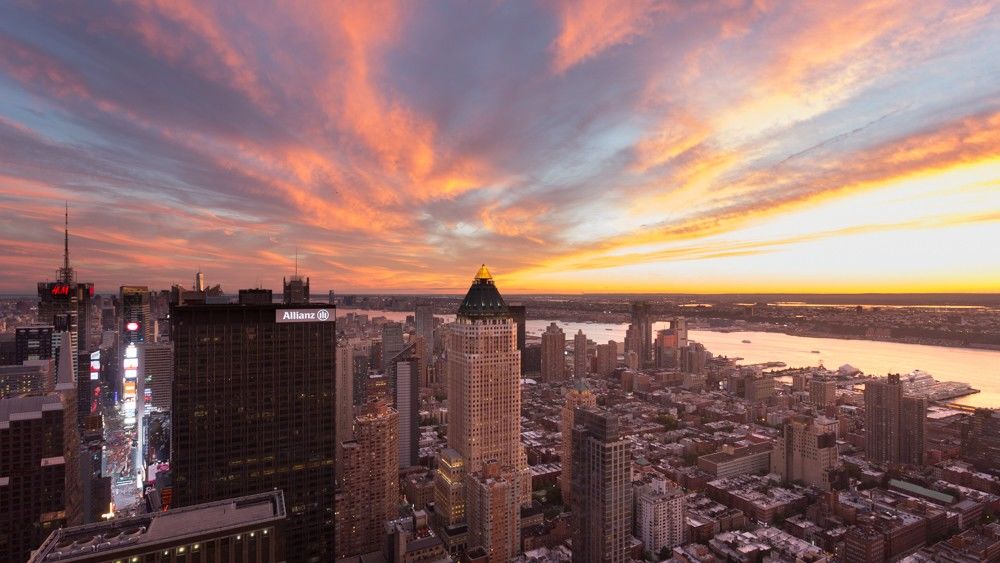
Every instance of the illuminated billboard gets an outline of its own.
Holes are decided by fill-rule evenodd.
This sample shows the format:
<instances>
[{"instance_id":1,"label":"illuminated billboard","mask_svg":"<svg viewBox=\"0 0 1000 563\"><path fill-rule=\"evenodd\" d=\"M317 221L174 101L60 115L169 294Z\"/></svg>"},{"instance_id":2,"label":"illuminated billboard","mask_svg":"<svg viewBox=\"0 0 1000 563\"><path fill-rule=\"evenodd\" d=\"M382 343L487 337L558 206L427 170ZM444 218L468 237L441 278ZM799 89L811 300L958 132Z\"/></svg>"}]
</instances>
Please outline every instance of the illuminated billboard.
<instances>
[{"instance_id":1,"label":"illuminated billboard","mask_svg":"<svg viewBox=\"0 0 1000 563\"><path fill-rule=\"evenodd\" d=\"M329 309L277 309L275 312L275 323L332 322L334 322L334 316Z\"/></svg>"},{"instance_id":2,"label":"illuminated billboard","mask_svg":"<svg viewBox=\"0 0 1000 563\"><path fill-rule=\"evenodd\" d=\"M100 357L100 350L90 353L90 364L89 373L91 381L97 381L99 378L101 366Z\"/></svg>"},{"instance_id":3,"label":"illuminated billboard","mask_svg":"<svg viewBox=\"0 0 1000 563\"><path fill-rule=\"evenodd\" d=\"M123 362L123 375L122 412L125 425L131 425L135 423L137 389L138 365L137 349L135 345L130 343L125 350Z\"/></svg>"}]
</instances>

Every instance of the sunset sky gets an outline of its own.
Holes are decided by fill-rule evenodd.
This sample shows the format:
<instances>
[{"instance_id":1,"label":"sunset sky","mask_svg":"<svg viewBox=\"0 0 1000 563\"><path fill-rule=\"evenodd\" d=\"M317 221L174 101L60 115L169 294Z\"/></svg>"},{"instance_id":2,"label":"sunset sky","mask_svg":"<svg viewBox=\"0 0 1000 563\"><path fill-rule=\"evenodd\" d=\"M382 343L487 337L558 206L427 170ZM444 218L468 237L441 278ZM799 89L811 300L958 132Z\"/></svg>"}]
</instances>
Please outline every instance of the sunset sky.
<instances>
[{"instance_id":1,"label":"sunset sky","mask_svg":"<svg viewBox=\"0 0 1000 563\"><path fill-rule=\"evenodd\" d=\"M296 255L315 292L461 292L485 261L504 292L899 292L1000 290L1000 5L995 2L886 1L870 2L719 2L470 0L461 2L226 2L155 0L130 2L1 2L0 14L0 292L32 292L35 282L53 278L61 260L63 204L70 202L71 258L79 278L108 293L123 284L189 285L197 268L228 291L257 284L277 289Z\"/></svg>"}]
</instances>

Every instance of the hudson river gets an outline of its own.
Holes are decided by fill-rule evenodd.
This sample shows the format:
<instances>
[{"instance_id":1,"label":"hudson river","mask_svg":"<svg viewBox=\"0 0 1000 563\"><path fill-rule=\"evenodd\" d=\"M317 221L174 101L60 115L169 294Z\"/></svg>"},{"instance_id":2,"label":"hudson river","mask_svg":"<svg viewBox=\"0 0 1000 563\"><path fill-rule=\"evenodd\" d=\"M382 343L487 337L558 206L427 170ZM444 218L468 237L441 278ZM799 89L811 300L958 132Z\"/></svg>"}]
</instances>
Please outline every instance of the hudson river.
<instances>
[{"instance_id":1,"label":"hudson river","mask_svg":"<svg viewBox=\"0 0 1000 563\"><path fill-rule=\"evenodd\" d=\"M883 376L889 373L908 373L917 369L930 373L936 380L965 382L982 392L951 400L955 403L979 407L1000 407L1000 351L984 350L862 340L804 337L768 332L720 332L689 329L689 339L702 343L714 355L744 358L738 363L747 364L781 361L792 367L804 367L822 364L829 369L835 369L844 364L849 364L869 375ZM588 338L598 343L605 343L612 339L619 343L624 341L627 324L567 322L557 322L569 341L581 328ZM399 321L405 320L407 313L382 311L361 311L350 309L338 309L338 315L353 312L385 317ZM553 321L527 320L526 334L537 336ZM652 331L667 327L668 323L655 323ZM448 321L454 317L438 315Z\"/></svg>"}]
</instances>

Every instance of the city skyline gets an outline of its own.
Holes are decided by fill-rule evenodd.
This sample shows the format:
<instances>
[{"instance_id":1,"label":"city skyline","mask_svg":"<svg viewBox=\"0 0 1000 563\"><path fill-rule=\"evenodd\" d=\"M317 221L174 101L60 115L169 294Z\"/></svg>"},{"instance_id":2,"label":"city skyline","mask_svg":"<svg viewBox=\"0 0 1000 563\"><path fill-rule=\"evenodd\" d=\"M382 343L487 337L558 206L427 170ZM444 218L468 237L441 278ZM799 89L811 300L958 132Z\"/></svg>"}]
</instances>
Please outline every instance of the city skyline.
<instances>
[{"instance_id":1,"label":"city skyline","mask_svg":"<svg viewBox=\"0 0 1000 563\"><path fill-rule=\"evenodd\" d=\"M29 294L36 280L54 279L62 250L64 202L69 202L71 265L102 294L129 283L165 288L174 283L189 285L198 270L231 294L241 287L275 287L298 266L320 292L462 293L470 264L488 263L505 293L988 292L1000 287L1000 263L983 258L984 242L1000 238L1000 82L1000 12L991 2L883 2L811 5L751 2L681 8L657 1L587 2L293 4L281 7L175 2L121 5L87 3L67 12L54 4L0 6L0 240L0 266L19 275L0 278L0 292Z\"/></svg>"}]
</instances>

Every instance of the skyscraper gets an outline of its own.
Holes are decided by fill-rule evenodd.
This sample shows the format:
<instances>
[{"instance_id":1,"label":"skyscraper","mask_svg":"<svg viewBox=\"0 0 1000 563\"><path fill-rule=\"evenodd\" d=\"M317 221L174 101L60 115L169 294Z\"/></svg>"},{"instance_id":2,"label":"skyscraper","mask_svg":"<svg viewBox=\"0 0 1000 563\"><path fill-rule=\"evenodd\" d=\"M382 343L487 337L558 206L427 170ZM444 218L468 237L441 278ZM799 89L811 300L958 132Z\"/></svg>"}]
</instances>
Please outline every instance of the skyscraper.
<instances>
[{"instance_id":1,"label":"skyscraper","mask_svg":"<svg viewBox=\"0 0 1000 563\"><path fill-rule=\"evenodd\" d=\"M66 525L66 506L65 485L68 470L64 458L64 426L68 421L60 397L54 393L0 399L0 508L0 561L26 561L31 550L37 548L52 531Z\"/></svg>"},{"instance_id":2,"label":"skyscraper","mask_svg":"<svg viewBox=\"0 0 1000 563\"><path fill-rule=\"evenodd\" d=\"M21 327L15 328L15 363L20 364L29 360L44 360L53 358L52 342L54 327L49 325Z\"/></svg>"},{"instance_id":3,"label":"skyscraper","mask_svg":"<svg viewBox=\"0 0 1000 563\"><path fill-rule=\"evenodd\" d=\"M38 311L38 322L43 325L54 325L57 331L69 331L72 343L75 373L79 376L85 371L77 360L78 351L88 351L92 343L89 329L94 287L92 283L78 282L75 277L75 271L70 265L69 257L68 206L65 217L64 244L64 263L57 271L57 282L38 282L37 287L39 300Z\"/></svg>"},{"instance_id":4,"label":"skyscraper","mask_svg":"<svg viewBox=\"0 0 1000 563\"><path fill-rule=\"evenodd\" d=\"M560 427L561 439L561 454L560 458L562 466L560 477L560 490L564 506L570 506L572 494L573 444L574 413L578 407L596 407L596 397L591 391L583 378L574 378L573 387L565 394L565 403L561 411L561 423Z\"/></svg>"},{"instance_id":5,"label":"skyscraper","mask_svg":"<svg viewBox=\"0 0 1000 563\"><path fill-rule=\"evenodd\" d=\"M590 372L590 357L588 353L587 338L581 329L574 337L574 377L579 378L584 376Z\"/></svg>"},{"instance_id":6,"label":"skyscraper","mask_svg":"<svg viewBox=\"0 0 1000 563\"><path fill-rule=\"evenodd\" d=\"M640 367L646 367L652 364L652 323L650 306L648 302L642 301L634 301L631 306L631 321L635 331L634 335L635 339L635 350L639 357L640 363Z\"/></svg>"},{"instance_id":7,"label":"skyscraper","mask_svg":"<svg viewBox=\"0 0 1000 563\"><path fill-rule=\"evenodd\" d=\"M419 431L419 395L420 379L419 374L418 341L408 345L393 358L394 370L396 375L395 402L399 423L398 437L399 449L399 467L406 468L416 465L418 461ZM417 339L422 342L422 337Z\"/></svg>"},{"instance_id":8,"label":"skyscraper","mask_svg":"<svg viewBox=\"0 0 1000 563\"><path fill-rule=\"evenodd\" d=\"M465 510L469 525L470 547L482 547L492 560L505 560L520 551L519 506L530 501L530 479L525 452L520 441L520 354L516 346L516 325L485 264L480 268L447 333L449 419L448 426L448 446L461 456L465 475L465 500L474 504ZM515 491L518 507L500 515L483 507L510 506L492 496ZM503 541L489 531L498 519L515 524L513 536L503 536ZM509 486L497 487L497 481L506 481ZM439 462L439 472L444 462L442 458ZM487 462L491 469L484 473Z\"/></svg>"},{"instance_id":9,"label":"skyscraper","mask_svg":"<svg viewBox=\"0 0 1000 563\"><path fill-rule=\"evenodd\" d=\"M194 284L192 288L195 292L205 292L205 278L203 273L199 270L195 276Z\"/></svg>"},{"instance_id":10,"label":"skyscraper","mask_svg":"<svg viewBox=\"0 0 1000 563\"><path fill-rule=\"evenodd\" d=\"M149 390L151 397L151 404L154 408L167 411L171 410L173 370L173 344L169 342L156 343L146 342L137 345L139 373L143 389Z\"/></svg>"},{"instance_id":11,"label":"skyscraper","mask_svg":"<svg viewBox=\"0 0 1000 563\"><path fill-rule=\"evenodd\" d=\"M376 402L368 405L355 420L354 439L341 444L344 469L343 486L338 496L335 530L337 557L353 556L381 550L384 542L386 521L398 517L399 489L398 413L383 402Z\"/></svg>"},{"instance_id":12,"label":"skyscraper","mask_svg":"<svg viewBox=\"0 0 1000 563\"><path fill-rule=\"evenodd\" d=\"M310 283L308 277L304 278L298 274L298 255L296 251L294 275L287 279L283 278L283 302L285 305L308 304L310 301Z\"/></svg>"},{"instance_id":13,"label":"skyscraper","mask_svg":"<svg viewBox=\"0 0 1000 563\"><path fill-rule=\"evenodd\" d=\"M781 437L776 441L771 456L771 472L779 474L784 481L797 481L826 490L830 489L830 470L838 466L838 449L836 440L838 424L837 420L824 417L811 417L803 415L795 415L784 424Z\"/></svg>"},{"instance_id":14,"label":"skyscraper","mask_svg":"<svg viewBox=\"0 0 1000 563\"><path fill-rule=\"evenodd\" d=\"M899 374L890 374L886 379L867 383L864 391L865 415L866 453L869 460L878 463L896 463L919 464L923 462L927 401L925 397L904 396L903 389Z\"/></svg>"},{"instance_id":15,"label":"skyscraper","mask_svg":"<svg viewBox=\"0 0 1000 563\"><path fill-rule=\"evenodd\" d=\"M394 322L388 322L383 325L381 330L382 338L381 359L382 369L385 374L390 378L390 382L394 381L395 376L394 371L395 366L392 365L392 360L405 346L402 324Z\"/></svg>"},{"instance_id":16,"label":"skyscraper","mask_svg":"<svg viewBox=\"0 0 1000 563\"><path fill-rule=\"evenodd\" d=\"M631 482L631 443L621 437L618 417L593 407L576 408L574 415L572 473L572 549L573 561L582 563L595 561L616 562L627 562L632 525L633 493Z\"/></svg>"},{"instance_id":17,"label":"skyscraper","mask_svg":"<svg viewBox=\"0 0 1000 563\"><path fill-rule=\"evenodd\" d=\"M526 341L526 335L525 331L526 323L526 306L522 305L509 305L509 309L512 317L517 328L517 348L519 351L523 351Z\"/></svg>"},{"instance_id":18,"label":"skyscraper","mask_svg":"<svg viewBox=\"0 0 1000 563\"><path fill-rule=\"evenodd\" d=\"M335 311L328 305L300 305L293 308L277 305L218 305L190 304L171 308L171 334L175 344L173 393L171 466L174 483L174 506L185 506L279 489L284 492L288 514L289 561L331 560L334 552L329 527L334 517L334 500L336 433L335 353L336 349Z\"/></svg>"},{"instance_id":19,"label":"skyscraper","mask_svg":"<svg viewBox=\"0 0 1000 563\"><path fill-rule=\"evenodd\" d=\"M134 443L132 464L130 468L134 474L144 467L143 455L145 440L143 419L144 415L145 377L140 377L139 370L138 347L147 342L153 342L153 324L150 311L149 290L144 286L121 286L119 296L121 307L120 321L119 360L123 370L121 411L123 415L123 421L128 430L129 438Z\"/></svg>"},{"instance_id":20,"label":"skyscraper","mask_svg":"<svg viewBox=\"0 0 1000 563\"><path fill-rule=\"evenodd\" d=\"M566 341L565 334L553 321L541 336L541 380L547 382L562 381L565 377L565 345Z\"/></svg>"},{"instance_id":21,"label":"skyscraper","mask_svg":"<svg viewBox=\"0 0 1000 563\"><path fill-rule=\"evenodd\" d=\"M352 347L345 345L337 346L335 374L336 412L336 444L340 444L353 439L354 402L354 353ZM342 467L341 450L338 446L336 462L338 480L343 476Z\"/></svg>"},{"instance_id":22,"label":"skyscraper","mask_svg":"<svg viewBox=\"0 0 1000 563\"><path fill-rule=\"evenodd\" d=\"M433 307L431 303L423 302L415 305L415 326L417 334L422 338L421 347L419 351L419 356L422 360L420 379L420 386L430 387L433 383L432 379L434 351L434 322Z\"/></svg>"}]
</instances>

